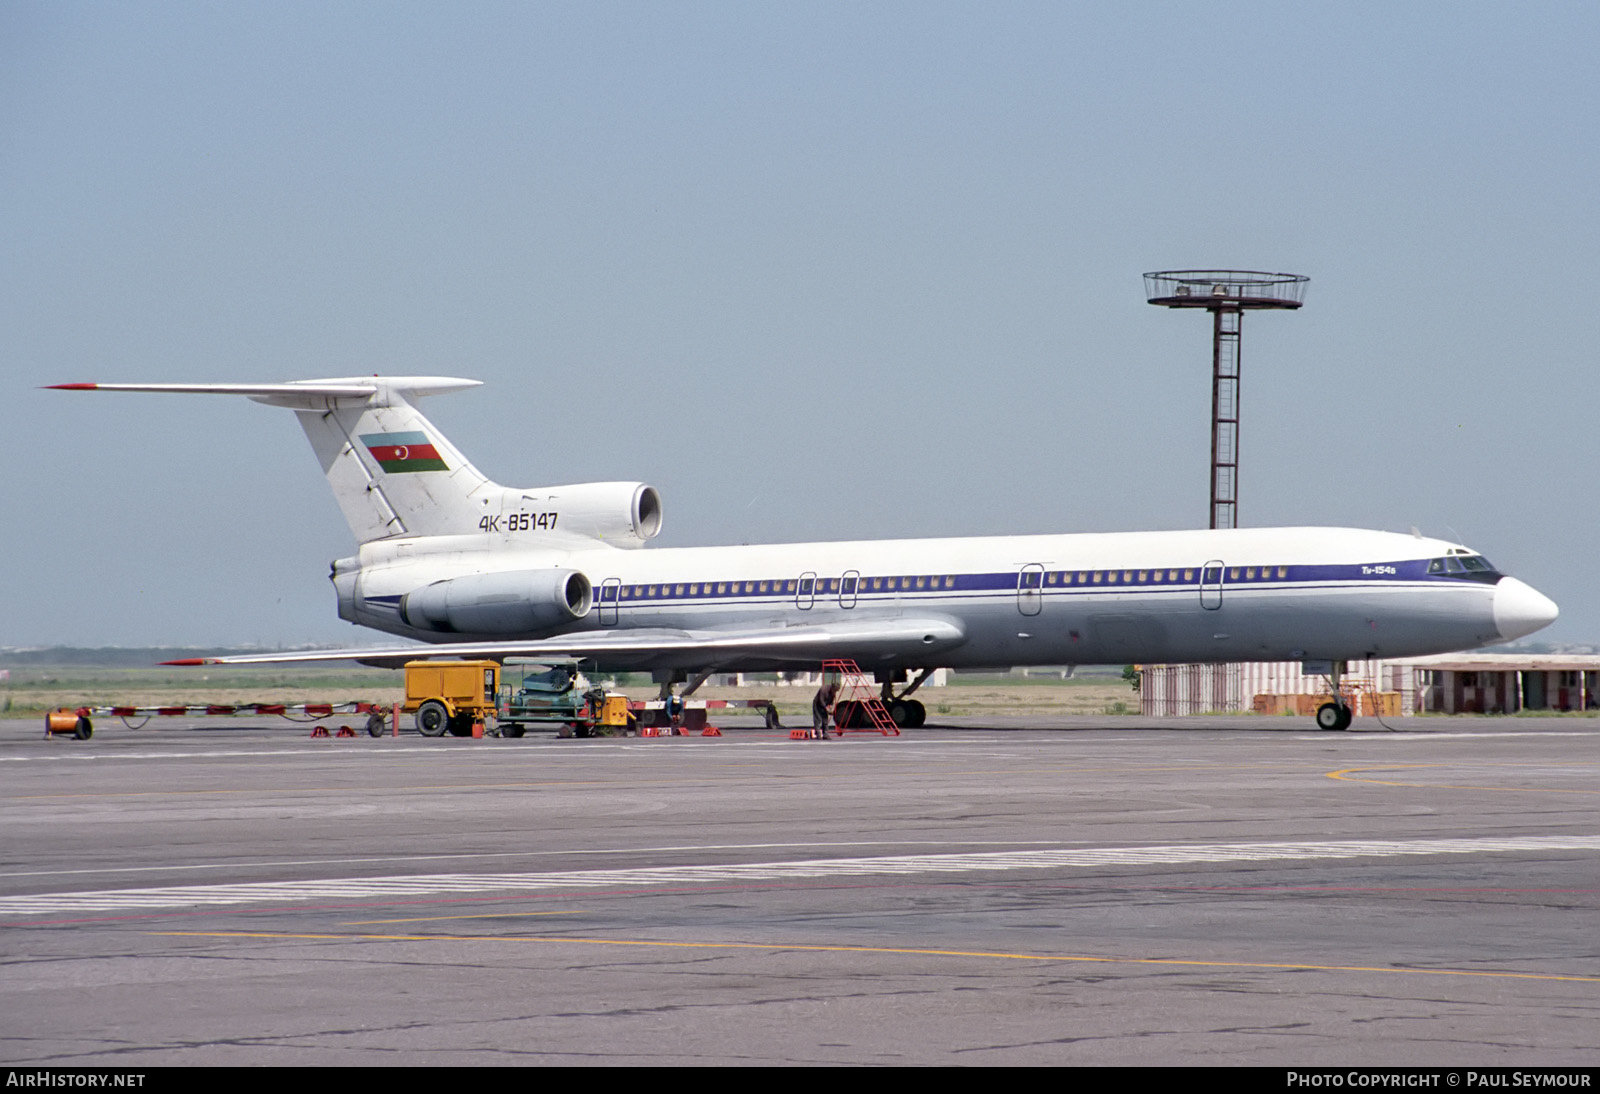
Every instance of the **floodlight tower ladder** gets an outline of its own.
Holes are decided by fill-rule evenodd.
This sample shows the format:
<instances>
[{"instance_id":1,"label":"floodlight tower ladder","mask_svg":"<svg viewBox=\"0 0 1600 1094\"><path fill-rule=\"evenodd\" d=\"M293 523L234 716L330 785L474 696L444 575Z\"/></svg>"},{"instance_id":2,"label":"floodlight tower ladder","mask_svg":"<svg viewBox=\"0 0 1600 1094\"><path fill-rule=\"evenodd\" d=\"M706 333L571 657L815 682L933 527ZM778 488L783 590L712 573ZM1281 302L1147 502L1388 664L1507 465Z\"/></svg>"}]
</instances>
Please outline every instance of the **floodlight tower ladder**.
<instances>
[{"instance_id":1,"label":"floodlight tower ladder","mask_svg":"<svg viewBox=\"0 0 1600 1094\"><path fill-rule=\"evenodd\" d=\"M1244 270L1177 270L1144 274L1148 303L1173 308L1205 309L1213 314L1213 367L1210 501L1209 528L1238 528L1238 497L1240 409L1240 376L1242 313L1248 310L1294 310L1302 306L1307 276Z\"/></svg>"}]
</instances>

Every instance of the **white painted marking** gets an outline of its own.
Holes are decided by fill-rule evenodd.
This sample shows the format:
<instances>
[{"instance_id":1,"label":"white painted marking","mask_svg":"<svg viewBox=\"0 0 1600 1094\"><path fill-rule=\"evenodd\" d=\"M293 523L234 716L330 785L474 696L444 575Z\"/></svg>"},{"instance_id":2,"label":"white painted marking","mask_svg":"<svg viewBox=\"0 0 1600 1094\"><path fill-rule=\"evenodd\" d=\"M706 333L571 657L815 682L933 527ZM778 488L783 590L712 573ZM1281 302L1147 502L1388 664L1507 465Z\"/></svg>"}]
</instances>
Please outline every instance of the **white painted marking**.
<instances>
[{"instance_id":1,"label":"white painted marking","mask_svg":"<svg viewBox=\"0 0 1600 1094\"><path fill-rule=\"evenodd\" d=\"M1392 731L1372 730L1363 731L1369 735L1385 739L1422 740L1435 740L1548 737L1585 737L1594 738L1600 734L1578 730L1557 731L1549 730L1460 732L1442 731L1434 732L1418 730L1401 729ZM1326 735L1303 738L1310 740L1328 740Z\"/></svg>"},{"instance_id":2,"label":"white painted marking","mask_svg":"<svg viewBox=\"0 0 1600 1094\"><path fill-rule=\"evenodd\" d=\"M83 750L45 755L0 755L0 763L246 758L308 755L370 759L426 752L439 757L489 759L500 764L520 754L550 751L594 750L649 751L671 754L690 744L721 750L744 749L789 749L800 755L808 748L785 738L741 740L689 738L642 741L589 741L577 746L560 740L504 742L445 741L398 745L386 736L375 741L330 739L326 745L303 747L193 751L189 749L143 752L88 751L98 745L84 746ZM1284 734L1283 739L1326 743L1392 740L1423 741L1496 738L1573 737L1597 738L1600 734L1598 730L1490 730L1466 732L1397 729L1392 731L1365 729L1341 735L1318 732ZM913 740L864 736L830 743L846 747L876 745L894 748L893 755L936 754L951 745L995 747L997 741L988 730L958 728L941 732L937 740ZM1163 719L1159 725L1064 727L1060 737L1030 739L1029 744L1078 745L1085 731L1127 732L1125 741L1163 747L1170 741L1160 731L1205 728L1176 719ZM992 755L1011 756L1015 751L995 748ZM58 746L78 749L78 745L58 742ZM1069 716L1068 721L1083 721L1082 716ZM1209 730L1221 733L1238 727ZM1262 721L1262 729L1275 728ZM1258 735L1252 726L1250 737Z\"/></svg>"},{"instance_id":3,"label":"white painted marking","mask_svg":"<svg viewBox=\"0 0 1600 1094\"><path fill-rule=\"evenodd\" d=\"M481 852L452 852L429 854L402 854L378 856L282 859L126 867L104 867L0 872L0 878L35 877L64 877L92 874L170 873L204 870L346 865L446 860L455 861L514 858L525 859L579 855L598 857L610 855L738 850L781 850L875 847L884 846L968 847L1060 844L1055 840L895 840L821 841L788 841L757 843L673 845L630 848L577 848L531 851Z\"/></svg>"},{"instance_id":4,"label":"white painted marking","mask_svg":"<svg viewBox=\"0 0 1600 1094\"><path fill-rule=\"evenodd\" d=\"M1539 837L1168 845L1144 847L1059 849L653 867L553 872L425 875L268 882L39 894L0 898L0 915L28 915L262 904L325 899L365 899L496 892L519 893L553 890L779 881L826 878L1207 863L1233 863L1291 860L1325 860L1418 855L1450 855L1516 852L1600 852L1600 835Z\"/></svg>"},{"instance_id":5,"label":"white painted marking","mask_svg":"<svg viewBox=\"0 0 1600 1094\"><path fill-rule=\"evenodd\" d=\"M342 747L334 742L326 746L289 749L247 749L198 751L186 750L135 753L113 752L85 752L77 754L47 756L43 755L0 756L0 762L84 761L199 759L310 755L328 757L329 751ZM380 751L371 751L359 754L362 759L411 752L442 751L428 746L391 746ZM348 751L346 755L357 755Z\"/></svg>"}]
</instances>

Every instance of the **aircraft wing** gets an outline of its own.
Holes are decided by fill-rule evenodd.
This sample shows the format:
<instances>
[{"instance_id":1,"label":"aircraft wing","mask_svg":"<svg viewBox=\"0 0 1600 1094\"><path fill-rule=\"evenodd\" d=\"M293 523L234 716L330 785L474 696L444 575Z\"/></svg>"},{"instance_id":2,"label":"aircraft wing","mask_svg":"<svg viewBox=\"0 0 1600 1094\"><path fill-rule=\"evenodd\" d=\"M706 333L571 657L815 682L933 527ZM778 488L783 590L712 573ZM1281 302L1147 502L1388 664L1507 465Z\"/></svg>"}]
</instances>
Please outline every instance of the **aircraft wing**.
<instances>
[{"instance_id":1,"label":"aircraft wing","mask_svg":"<svg viewBox=\"0 0 1600 1094\"><path fill-rule=\"evenodd\" d=\"M355 660L364 664L397 667L409 661L431 658L483 658L526 657L592 660L619 671L643 671L656 668L714 670L726 664L759 662L815 664L830 657L851 657L865 668L888 660L902 666L936 664L940 654L960 646L967 637L959 622L943 617L898 617L736 628L592 630L541 640L502 640L258 654L164 661L166 665L255 664Z\"/></svg>"}]
</instances>

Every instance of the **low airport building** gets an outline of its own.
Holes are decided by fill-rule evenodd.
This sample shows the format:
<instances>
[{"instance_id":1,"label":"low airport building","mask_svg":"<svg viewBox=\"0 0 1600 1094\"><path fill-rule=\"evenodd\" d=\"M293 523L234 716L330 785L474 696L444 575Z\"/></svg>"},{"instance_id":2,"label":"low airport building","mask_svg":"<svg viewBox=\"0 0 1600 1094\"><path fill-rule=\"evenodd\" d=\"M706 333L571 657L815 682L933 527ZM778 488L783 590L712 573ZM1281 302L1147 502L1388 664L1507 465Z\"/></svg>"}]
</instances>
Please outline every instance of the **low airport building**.
<instances>
[{"instance_id":1,"label":"low airport building","mask_svg":"<svg viewBox=\"0 0 1600 1094\"><path fill-rule=\"evenodd\" d=\"M1600 655L1491 653L1460 653L1413 658L1381 659L1349 662L1344 681L1351 705L1358 715L1397 716L1428 713L1460 714L1469 713L1513 714L1522 711L1600 711ZM1213 713L1314 714L1318 705L1329 700L1327 668L1296 662L1139 665L1140 713L1151 717Z\"/></svg>"}]
</instances>

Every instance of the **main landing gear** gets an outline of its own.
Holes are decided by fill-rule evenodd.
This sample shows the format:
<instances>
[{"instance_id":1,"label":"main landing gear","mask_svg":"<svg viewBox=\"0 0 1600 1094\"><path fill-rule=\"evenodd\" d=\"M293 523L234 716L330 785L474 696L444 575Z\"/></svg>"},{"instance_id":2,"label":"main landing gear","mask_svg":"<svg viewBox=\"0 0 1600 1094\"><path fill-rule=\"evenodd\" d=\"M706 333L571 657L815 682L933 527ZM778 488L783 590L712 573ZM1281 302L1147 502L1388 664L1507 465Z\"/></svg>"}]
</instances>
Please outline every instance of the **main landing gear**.
<instances>
[{"instance_id":1,"label":"main landing gear","mask_svg":"<svg viewBox=\"0 0 1600 1094\"><path fill-rule=\"evenodd\" d=\"M929 676L931 669L922 669L908 687L897 696L893 692L894 674L888 679L880 681L880 698L890 718L898 728L919 728L925 724L927 710L920 701L908 698Z\"/></svg>"},{"instance_id":2,"label":"main landing gear","mask_svg":"<svg viewBox=\"0 0 1600 1094\"><path fill-rule=\"evenodd\" d=\"M1350 707L1344 700L1340 686L1341 678L1346 668L1346 663L1335 660L1332 664L1331 679L1331 691L1334 700L1321 705L1316 712L1315 720L1319 729L1329 731L1343 731L1348 729L1353 720L1353 712Z\"/></svg>"}]
</instances>

